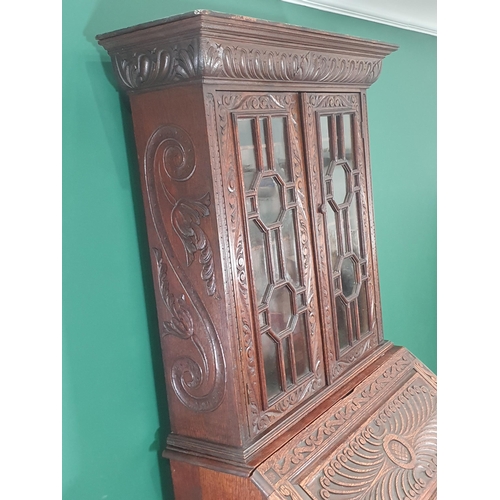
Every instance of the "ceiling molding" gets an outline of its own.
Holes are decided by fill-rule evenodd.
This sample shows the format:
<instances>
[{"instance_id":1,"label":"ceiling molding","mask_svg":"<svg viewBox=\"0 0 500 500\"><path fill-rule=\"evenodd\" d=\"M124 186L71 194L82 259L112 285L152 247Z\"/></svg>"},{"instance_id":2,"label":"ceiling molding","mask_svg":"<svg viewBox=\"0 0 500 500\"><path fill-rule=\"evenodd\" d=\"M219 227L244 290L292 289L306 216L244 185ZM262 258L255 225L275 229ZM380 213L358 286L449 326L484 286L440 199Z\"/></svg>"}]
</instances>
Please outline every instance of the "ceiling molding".
<instances>
[{"instance_id":1,"label":"ceiling molding","mask_svg":"<svg viewBox=\"0 0 500 500\"><path fill-rule=\"evenodd\" d=\"M437 36L436 13L435 0L431 0L427 2L409 0L405 3L400 0L385 0L382 2L375 2L372 0L360 0L356 1L348 0L281 0L285 2L304 6L356 18L435 36ZM394 12L390 9L392 3L394 6Z\"/></svg>"}]
</instances>

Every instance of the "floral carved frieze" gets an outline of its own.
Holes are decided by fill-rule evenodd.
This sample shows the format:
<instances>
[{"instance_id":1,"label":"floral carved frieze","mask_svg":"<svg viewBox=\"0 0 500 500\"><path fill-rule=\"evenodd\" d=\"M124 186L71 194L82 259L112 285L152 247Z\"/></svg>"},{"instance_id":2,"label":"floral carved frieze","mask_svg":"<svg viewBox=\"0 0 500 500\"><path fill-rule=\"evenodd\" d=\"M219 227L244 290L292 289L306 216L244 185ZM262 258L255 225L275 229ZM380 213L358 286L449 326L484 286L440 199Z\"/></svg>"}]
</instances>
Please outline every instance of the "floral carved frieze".
<instances>
[{"instance_id":1,"label":"floral carved frieze","mask_svg":"<svg viewBox=\"0 0 500 500\"><path fill-rule=\"evenodd\" d=\"M319 51L307 51L291 48L279 50L256 47L250 44L241 43L237 45L205 39L194 38L173 43L161 42L131 50L123 49L111 53L114 69L120 84L125 91L133 91L164 86L180 81L201 78L206 78L254 81L267 81L353 84L367 86L371 85L379 77L382 61L378 58L349 56Z\"/></svg>"}]
</instances>

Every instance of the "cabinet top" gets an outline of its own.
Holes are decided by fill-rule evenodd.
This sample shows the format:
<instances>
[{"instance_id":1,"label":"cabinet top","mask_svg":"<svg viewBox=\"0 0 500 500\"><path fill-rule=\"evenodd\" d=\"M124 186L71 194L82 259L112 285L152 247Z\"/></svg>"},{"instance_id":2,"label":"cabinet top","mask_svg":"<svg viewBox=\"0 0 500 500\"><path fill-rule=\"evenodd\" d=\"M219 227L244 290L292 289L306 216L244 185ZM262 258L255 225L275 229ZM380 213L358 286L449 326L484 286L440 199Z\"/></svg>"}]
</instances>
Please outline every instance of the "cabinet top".
<instances>
[{"instance_id":1,"label":"cabinet top","mask_svg":"<svg viewBox=\"0 0 500 500\"><path fill-rule=\"evenodd\" d=\"M277 82L326 83L366 88L378 78L383 58L397 49L396 45L285 24L204 10L195 11L99 35L95 38L110 54L121 87L128 92L135 92L156 89L184 80L212 80Z\"/></svg>"}]
</instances>

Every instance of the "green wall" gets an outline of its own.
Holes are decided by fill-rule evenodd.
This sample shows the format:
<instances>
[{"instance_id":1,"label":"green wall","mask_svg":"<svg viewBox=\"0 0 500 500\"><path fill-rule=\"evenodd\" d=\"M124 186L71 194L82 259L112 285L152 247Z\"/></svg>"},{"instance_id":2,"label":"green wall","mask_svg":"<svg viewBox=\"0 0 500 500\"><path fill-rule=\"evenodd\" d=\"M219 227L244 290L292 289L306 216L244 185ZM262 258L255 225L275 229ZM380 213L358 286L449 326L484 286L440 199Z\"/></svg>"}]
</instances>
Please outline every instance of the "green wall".
<instances>
[{"instance_id":1,"label":"green wall","mask_svg":"<svg viewBox=\"0 0 500 500\"><path fill-rule=\"evenodd\" d=\"M108 55L93 41L96 34L201 8L262 18L399 44L400 49L386 59L381 76L368 93L370 134L378 250L385 338L409 349L436 371L436 43L434 37L284 3L279 0L232 1L228 0L183 1L63 0L63 406L63 500L165 500L173 497L167 461L157 458L169 430L150 273L128 103L114 88Z\"/></svg>"}]
</instances>

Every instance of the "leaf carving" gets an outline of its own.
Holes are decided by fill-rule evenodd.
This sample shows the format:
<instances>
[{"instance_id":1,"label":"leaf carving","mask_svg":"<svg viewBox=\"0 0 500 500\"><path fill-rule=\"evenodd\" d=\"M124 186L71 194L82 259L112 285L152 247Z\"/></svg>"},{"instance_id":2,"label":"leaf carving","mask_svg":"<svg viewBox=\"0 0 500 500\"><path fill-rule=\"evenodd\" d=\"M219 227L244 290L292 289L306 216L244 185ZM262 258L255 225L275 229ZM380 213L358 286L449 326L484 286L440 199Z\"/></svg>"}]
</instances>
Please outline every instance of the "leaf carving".
<instances>
[{"instance_id":1,"label":"leaf carving","mask_svg":"<svg viewBox=\"0 0 500 500\"><path fill-rule=\"evenodd\" d=\"M160 292L163 302L172 316L172 320L163 322L164 335L173 335L182 339L189 339L193 334L193 322L191 314L188 311L184 295L176 299L169 291L167 276L167 270L166 265L163 261L160 249L152 248L156 258Z\"/></svg>"},{"instance_id":2,"label":"leaf carving","mask_svg":"<svg viewBox=\"0 0 500 500\"><path fill-rule=\"evenodd\" d=\"M187 266L191 266L196 252L200 251L199 262L202 266L201 278L206 282L207 292L210 296L214 295L216 291L216 287L214 275L213 253L208 239L206 234L200 226L201 220L209 215L210 193L207 193L198 200L191 200L183 198L177 201L172 211L172 223L175 231L183 243L186 253Z\"/></svg>"},{"instance_id":3,"label":"leaf carving","mask_svg":"<svg viewBox=\"0 0 500 500\"><path fill-rule=\"evenodd\" d=\"M193 359L187 355L182 355L173 362L171 369L171 379L173 388L179 399L185 406L197 411L212 411L220 405L225 390L225 363L219 340L215 330L209 331L211 351L214 363L213 369L206 350L194 330L193 320L184 296L176 297L170 293L167 276L167 266L163 260L162 251L156 248L152 248L156 261L160 295L171 317L171 321L163 321L163 335L172 335L183 340L191 340L202 361L201 365ZM206 394L197 394L208 382L212 368L215 372L215 377L212 386Z\"/></svg>"}]
</instances>

